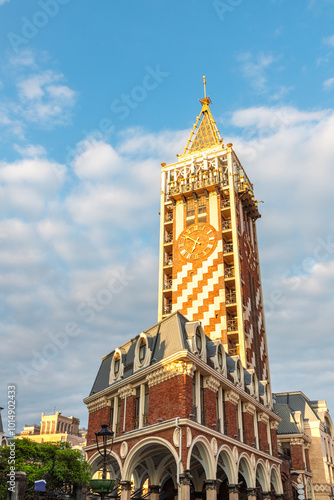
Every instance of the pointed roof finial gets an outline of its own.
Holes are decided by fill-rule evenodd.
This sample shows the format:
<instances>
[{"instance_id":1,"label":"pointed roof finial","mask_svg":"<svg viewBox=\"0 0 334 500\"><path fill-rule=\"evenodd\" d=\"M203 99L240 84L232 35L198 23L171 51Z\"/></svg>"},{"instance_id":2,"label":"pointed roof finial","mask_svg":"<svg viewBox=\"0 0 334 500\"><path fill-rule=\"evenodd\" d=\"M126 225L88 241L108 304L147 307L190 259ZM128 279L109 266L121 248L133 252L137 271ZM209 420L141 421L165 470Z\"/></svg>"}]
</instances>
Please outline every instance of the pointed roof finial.
<instances>
[{"instance_id":1,"label":"pointed roof finial","mask_svg":"<svg viewBox=\"0 0 334 500\"><path fill-rule=\"evenodd\" d=\"M203 78L204 92L204 98L205 98L207 97L206 92L206 78L204 74Z\"/></svg>"}]
</instances>

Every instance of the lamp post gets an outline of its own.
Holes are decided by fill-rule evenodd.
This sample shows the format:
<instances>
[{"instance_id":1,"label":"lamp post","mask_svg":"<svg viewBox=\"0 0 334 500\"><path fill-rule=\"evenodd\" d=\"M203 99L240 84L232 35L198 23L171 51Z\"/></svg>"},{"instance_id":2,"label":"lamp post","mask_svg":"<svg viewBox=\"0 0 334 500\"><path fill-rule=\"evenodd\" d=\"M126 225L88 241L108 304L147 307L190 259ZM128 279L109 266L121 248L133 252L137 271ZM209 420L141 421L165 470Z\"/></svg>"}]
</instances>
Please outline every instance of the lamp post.
<instances>
[{"instance_id":1,"label":"lamp post","mask_svg":"<svg viewBox=\"0 0 334 500\"><path fill-rule=\"evenodd\" d=\"M104 500L106 494L107 494L114 488L115 480L111 479L107 479L107 460L111 453L113 444L113 440L114 432L109 430L107 424L102 424L100 432L95 433L97 449L99 453L103 458L102 479L93 479L89 482L94 492L99 493L102 500ZM107 450L107 442L110 437L112 440L111 446L109 450Z\"/></svg>"}]
</instances>

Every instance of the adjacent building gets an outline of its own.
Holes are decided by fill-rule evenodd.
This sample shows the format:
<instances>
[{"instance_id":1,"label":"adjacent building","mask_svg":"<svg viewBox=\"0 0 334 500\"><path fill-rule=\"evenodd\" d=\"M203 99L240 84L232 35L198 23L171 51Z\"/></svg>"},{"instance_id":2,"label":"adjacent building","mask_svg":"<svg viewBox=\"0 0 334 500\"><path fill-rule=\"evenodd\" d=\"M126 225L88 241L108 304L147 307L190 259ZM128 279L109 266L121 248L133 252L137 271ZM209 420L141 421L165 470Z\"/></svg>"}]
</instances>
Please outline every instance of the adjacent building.
<instances>
[{"instance_id":1,"label":"adjacent building","mask_svg":"<svg viewBox=\"0 0 334 500\"><path fill-rule=\"evenodd\" d=\"M306 498L327 499L333 498L334 492L334 443L333 424L325 401L310 401L301 391L274 394L274 410L282 420L277 428L278 438L278 446L284 457L290 463L290 472L303 478L305 486Z\"/></svg>"}]
</instances>

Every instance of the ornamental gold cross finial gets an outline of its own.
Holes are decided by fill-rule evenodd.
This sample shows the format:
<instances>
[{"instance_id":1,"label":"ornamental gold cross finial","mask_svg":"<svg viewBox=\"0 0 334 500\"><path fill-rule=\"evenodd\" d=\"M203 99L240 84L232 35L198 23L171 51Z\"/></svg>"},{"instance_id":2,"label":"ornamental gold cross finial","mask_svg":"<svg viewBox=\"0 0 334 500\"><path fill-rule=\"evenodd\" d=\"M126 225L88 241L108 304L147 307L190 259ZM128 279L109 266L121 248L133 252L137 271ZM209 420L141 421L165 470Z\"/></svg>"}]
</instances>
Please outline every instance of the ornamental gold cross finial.
<instances>
[{"instance_id":1,"label":"ornamental gold cross finial","mask_svg":"<svg viewBox=\"0 0 334 500\"><path fill-rule=\"evenodd\" d=\"M206 78L207 77L203 76L204 93L204 97L206 98Z\"/></svg>"}]
</instances>

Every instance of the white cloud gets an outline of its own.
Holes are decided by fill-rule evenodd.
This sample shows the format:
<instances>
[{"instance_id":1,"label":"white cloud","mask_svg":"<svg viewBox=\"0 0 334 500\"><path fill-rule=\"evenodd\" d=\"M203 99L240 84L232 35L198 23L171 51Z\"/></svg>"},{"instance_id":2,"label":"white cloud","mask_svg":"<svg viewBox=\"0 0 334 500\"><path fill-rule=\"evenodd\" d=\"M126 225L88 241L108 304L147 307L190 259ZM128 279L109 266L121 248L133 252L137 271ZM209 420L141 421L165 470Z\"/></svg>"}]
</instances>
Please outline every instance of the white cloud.
<instances>
[{"instance_id":1,"label":"white cloud","mask_svg":"<svg viewBox=\"0 0 334 500\"><path fill-rule=\"evenodd\" d=\"M31 158L37 158L42 156L43 157L47 155L46 151L44 147L40 145L34 145L30 144L23 146L16 144L14 144L14 148L21 156Z\"/></svg>"},{"instance_id":2,"label":"white cloud","mask_svg":"<svg viewBox=\"0 0 334 500\"><path fill-rule=\"evenodd\" d=\"M329 45L330 47L334 47L334 35L327 37L323 39L323 41L325 45Z\"/></svg>"},{"instance_id":3,"label":"white cloud","mask_svg":"<svg viewBox=\"0 0 334 500\"><path fill-rule=\"evenodd\" d=\"M0 6L4 4L5 3L9 2L11 0L0 0Z\"/></svg>"},{"instance_id":4,"label":"white cloud","mask_svg":"<svg viewBox=\"0 0 334 500\"><path fill-rule=\"evenodd\" d=\"M235 111L232 115L231 120L232 124L239 127L253 127L257 129L268 128L274 130L285 128L299 124L310 122L318 122L323 119L328 115L328 111L314 111L306 112L297 110L296 108L284 106L285 107L274 107L270 108L266 107L253 107Z\"/></svg>"},{"instance_id":5,"label":"white cloud","mask_svg":"<svg viewBox=\"0 0 334 500\"><path fill-rule=\"evenodd\" d=\"M18 93L20 102L18 109L28 121L45 123L49 125L60 124L64 124L68 122L73 107L75 103L76 93L67 86L60 83L63 78L63 75L50 70L46 70L26 77L17 83Z\"/></svg>"},{"instance_id":6,"label":"white cloud","mask_svg":"<svg viewBox=\"0 0 334 500\"><path fill-rule=\"evenodd\" d=\"M272 63L276 60L272 54L268 54L262 53L255 55L248 52L239 55L238 60L240 63L240 69L245 78L249 81L250 85L255 88L258 92L262 92L266 90L267 84L267 78L266 71Z\"/></svg>"},{"instance_id":7,"label":"white cloud","mask_svg":"<svg viewBox=\"0 0 334 500\"><path fill-rule=\"evenodd\" d=\"M329 89L333 88L334 84L334 77L329 79L328 79L323 83L323 87L325 90L329 90Z\"/></svg>"}]
</instances>

